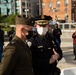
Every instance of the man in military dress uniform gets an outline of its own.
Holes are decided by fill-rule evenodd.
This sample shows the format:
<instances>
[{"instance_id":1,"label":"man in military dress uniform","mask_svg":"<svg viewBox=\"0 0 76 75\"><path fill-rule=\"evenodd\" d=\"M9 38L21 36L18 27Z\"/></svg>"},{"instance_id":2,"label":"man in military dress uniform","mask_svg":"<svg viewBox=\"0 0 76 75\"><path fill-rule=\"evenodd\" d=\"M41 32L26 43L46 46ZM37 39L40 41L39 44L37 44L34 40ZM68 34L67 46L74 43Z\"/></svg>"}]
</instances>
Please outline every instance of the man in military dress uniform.
<instances>
[{"instance_id":1,"label":"man in military dress uniform","mask_svg":"<svg viewBox=\"0 0 76 75\"><path fill-rule=\"evenodd\" d=\"M3 60L2 58L3 69L1 70L3 70L1 75L33 75L32 67L31 56L29 48L27 45L26 41L28 34L29 36L29 31L33 30L32 29L33 24L34 26L34 18L30 18L26 19L25 18L21 16L17 16L16 19L16 34L13 39L6 47L3 53Z\"/></svg>"},{"instance_id":2,"label":"man in military dress uniform","mask_svg":"<svg viewBox=\"0 0 76 75\"><path fill-rule=\"evenodd\" d=\"M30 49L32 53L33 65L33 70L35 75L60 75L60 70L57 66L58 61L61 60L62 56L62 51L58 44L56 42L50 35L48 32L49 20L45 19L45 17L43 17L35 21L35 23L37 30L37 34L34 35L29 41L31 42Z\"/></svg>"}]
</instances>

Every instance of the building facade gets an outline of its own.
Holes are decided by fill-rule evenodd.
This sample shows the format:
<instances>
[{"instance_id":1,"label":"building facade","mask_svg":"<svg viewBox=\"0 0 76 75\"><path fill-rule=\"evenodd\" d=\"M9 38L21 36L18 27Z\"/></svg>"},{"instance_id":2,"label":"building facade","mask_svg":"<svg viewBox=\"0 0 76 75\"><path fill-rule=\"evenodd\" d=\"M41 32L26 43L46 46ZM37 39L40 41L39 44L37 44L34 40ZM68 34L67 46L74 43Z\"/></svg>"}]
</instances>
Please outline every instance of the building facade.
<instances>
[{"instance_id":1,"label":"building facade","mask_svg":"<svg viewBox=\"0 0 76 75\"><path fill-rule=\"evenodd\" d=\"M39 8L37 4L38 4L38 0L0 0L0 13L1 15L5 15L16 14L17 13L26 17L30 16L34 16L38 15L38 12Z\"/></svg>"},{"instance_id":2,"label":"building facade","mask_svg":"<svg viewBox=\"0 0 76 75\"><path fill-rule=\"evenodd\" d=\"M13 0L0 0L0 14L3 15L9 15L13 13Z\"/></svg>"},{"instance_id":3,"label":"building facade","mask_svg":"<svg viewBox=\"0 0 76 75\"><path fill-rule=\"evenodd\" d=\"M39 15L39 0L30 0L31 4L31 12L32 16L35 16Z\"/></svg>"},{"instance_id":4,"label":"building facade","mask_svg":"<svg viewBox=\"0 0 76 75\"><path fill-rule=\"evenodd\" d=\"M72 3L72 18L73 22L76 22L76 0L73 0Z\"/></svg>"},{"instance_id":5,"label":"building facade","mask_svg":"<svg viewBox=\"0 0 76 75\"><path fill-rule=\"evenodd\" d=\"M52 17L54 21L61 20L68 22L71 22L72 20L72 0L42 0L42 13L43 15L47 15L47 14L51 16L52 16Z\"/></svg>"}]
</instances>

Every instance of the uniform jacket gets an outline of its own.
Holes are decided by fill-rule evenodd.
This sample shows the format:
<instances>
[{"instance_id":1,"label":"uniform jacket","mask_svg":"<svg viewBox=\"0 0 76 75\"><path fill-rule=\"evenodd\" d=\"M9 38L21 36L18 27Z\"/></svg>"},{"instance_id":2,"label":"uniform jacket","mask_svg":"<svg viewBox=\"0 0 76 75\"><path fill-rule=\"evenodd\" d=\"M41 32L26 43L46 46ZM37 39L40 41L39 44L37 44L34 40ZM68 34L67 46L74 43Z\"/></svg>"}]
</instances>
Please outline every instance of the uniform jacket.
<instances>
[{"instance_id":1,"label":"uniform jacket","mask_svg":"<svg viewBox=\"0 0 76 75\"><path fill-rule=\"evenodd\" d=\"M75 31L72 35L74 45L75 43L76 45L76 33Z\"/></svg>"},{"instance_id":2,"label":"uniform jacket","mask_svg":"<svg viewBox=\"0 0 76 75\"><path fill-rule=\"evenodd\" d=\"M53 63L54 64L49 64L49 60L53 54L53 49L54 47L56 51L60 56L61 57L57 60L60 60L62 57L62 51L57 43L53 41L49 34L45 34L47 35L44 37L40 36L38 34L34 35L29 41L33 44L30 46L31 53L32 52L33 66L34 72L38 72L42 73L40 72L47 73L45 72L49 73L55 71L57 64L57 62Z\"/></svg>"},{"instance_id":3,"label":"uniform jacket","mask_svg":"<svg viewBox=\"0 0 76 75\"><path fill-rule=\"evenodd\" d=\"M3 53L2 64L3 64L3 68L2 75L33 75L32 69L31 56L30 51L26 45L19 37L15 36L13 40L7 45Z\"/></svg>"}]
</instances>

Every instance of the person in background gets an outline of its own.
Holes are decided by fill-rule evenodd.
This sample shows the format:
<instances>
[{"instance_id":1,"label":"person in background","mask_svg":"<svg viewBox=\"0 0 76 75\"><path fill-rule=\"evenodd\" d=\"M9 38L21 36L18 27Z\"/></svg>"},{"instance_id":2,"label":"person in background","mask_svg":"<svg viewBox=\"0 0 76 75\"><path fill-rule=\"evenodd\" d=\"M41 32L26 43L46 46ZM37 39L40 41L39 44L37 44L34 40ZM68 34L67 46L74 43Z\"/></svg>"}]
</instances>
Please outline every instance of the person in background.
<instances>
[{"instance_id":1,"label":"person in background","mask_svg":"<svg viewBox=\"0 0 76 75\"><path fill-rule=\"evenodd\" d=\"M5 48L5 49L3 53L2 64L3 66L1 72L2 70L1 75L33 75L32 60L31 53L28 46L27 47L27 42L26 42L28 34L29 35L30 35L29 31L31 31L34 24L34 18L33 17L25 19L23 16L20 15L16 16L16 32L14 37L10 42Z\"/></svg>"},{"instance_id":2,"label":"person in background","mask_svg":"<svg viewBox=\"0 0 76 75\"><path fill-rule=\"evenodd\" d=\"M35 24L32 30L33 31L33 35L34 35L38 32L37 31Z\"/></svg>"},{"instance_id":3,"label":"person in background","mask_svg":"<svg viewBox=\"0 0 76 75\"><path fill-rule=\"evenodd\" d=\"M11 29L8 33L9 41L11 41L13 39L15 31L13 26L12 28L11 26Z\"/></svg>"},{"instance_id":4,"label":"person in background","mask_svg":"<svg viewBox=\"0 0 76 75\"><path fill-rule=\"evenodd\" d=\"M29 46L32 53L33 66L33 70L35 75L60 75L60 70L57 66L58 61L61 60L62 56L62 51L60 47L56 42L55 40L51 38L50 34L48 32L48 28L49 24L48 15L46 19L45 17L46 16L42 17L39 19L38 20L36 19L35 23L37 31L37 32L33 37L29 39L30 44L31 42L30 46Z\"/></svg>"},{"instance_id":5,"label":"person in background","mask_svg":"<svg viewBox=\"0 0 76 75\"><path fill-rule=\"evenodd\" d=\"M48 27L48 31L51 35L52 33L52 29L50 24Z\"/></svg>"},{"instance_id":6,"label":"person in background","mask_svg":"<svg viewBox=\"0 0 76 75\"><path fill-rule=\"evenodd\" d=\"M3 32L1 25L0 27L0 62L1 64L2 55L4 42L4 30Z\"/></svg>"},{"instance_id":7,"label":"person in background","mask_svg":"<svg viewBox=\"0 0 76 75\"><path fill-rule=\"evenodd\" d=\"M55 27L53 30L53 35L56 39L56 40L60 47L61 43L61 37L62 33L60 28L58 28L58 24L56 22Z\"/></svg>"},{"instance_id":8,"label":"person in background","mask_svg":"<svg viewBox=\"0 0 76 75\"><path fill-rule=\"evenodd\" d=\"M73 52L75 56L74 60L76 60L76 27L75 29L75 33L74 31L72 35L73 41Z\"/></svg>"}]
</instances>

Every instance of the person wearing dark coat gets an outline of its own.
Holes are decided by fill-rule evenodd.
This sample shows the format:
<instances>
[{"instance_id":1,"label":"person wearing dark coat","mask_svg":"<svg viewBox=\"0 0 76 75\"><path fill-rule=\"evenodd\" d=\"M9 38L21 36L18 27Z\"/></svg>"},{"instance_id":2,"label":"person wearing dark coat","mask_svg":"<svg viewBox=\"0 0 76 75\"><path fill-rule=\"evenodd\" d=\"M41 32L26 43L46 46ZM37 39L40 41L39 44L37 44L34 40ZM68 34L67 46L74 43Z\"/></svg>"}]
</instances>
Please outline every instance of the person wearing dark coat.
<instances>
[{"instance_id":1,"label":"person wearing dark coat","mask_svg":"<svg viewBox=\"0 0 76 75\"><path fill-rule=\"evenodd\" d=\"M32 53L33 66L33 70L35 75L60 75L60 70L57 66L58 61L61 60L61 59L63 55L62 56L62 51L60 47L57 43L55 39L52 38L48 32L48 29L49 21L45 19L41 18L40 20L36 20L35 23L37 31L37 34L36 34L32 37L29 39L29 41L31 44L29 46Z\"/></svg>"},{"instance_id":2,"label":"person wearing dark coat","mask_svg":"<svg viewBox=\"0 0 76 75\"><path fill-rule=\"evenodd\" d=\"M13 26L12 28L11 26L11 29L8 33L9 41L11 41L13 39L15 31Z\"/></svg>"},{"instance_id":3,"label":"person wearing dark coat","mask_svg":"<svg viewBox=\"0 0 76 75\"><path fill-rule=\"evenodd\" d=\"M20 15L16 17L16 33L14 37L10 43L6 46L4 51L3 54L2 63L3 67L2 70L1 75L33 75L32 60L31 53L29 47L27 45L26 41L28 34L29 36L29 31L33 30L32 29L33 24L34 26L34 22L33 18L31 18L25 19L22 15L21 17Z\"/></svg>"},{"instance_id":4,"label":"person wearing dark coat","mask_svg":"<svg viewBox=\"0 0 76 75\"><path fill-rule=\"evenodd\" d=\"M56 22L55 27L53 30L53 36L55 37L58 44L61 45L61 37L62 33L60 28L58 28L58 24Z\"/></svg>"},{"instance_id":5,"label":"person wearing dark coat","mask_svg":"<svg viewBox=\"0 0 76 75\"><path fill-rule=\"evenodd\" d=\"M4 43L4 30L3 32L1 25L0 28L0 62L1 64L2 56L3 49Z\"/></svg>"}]
</instances>

